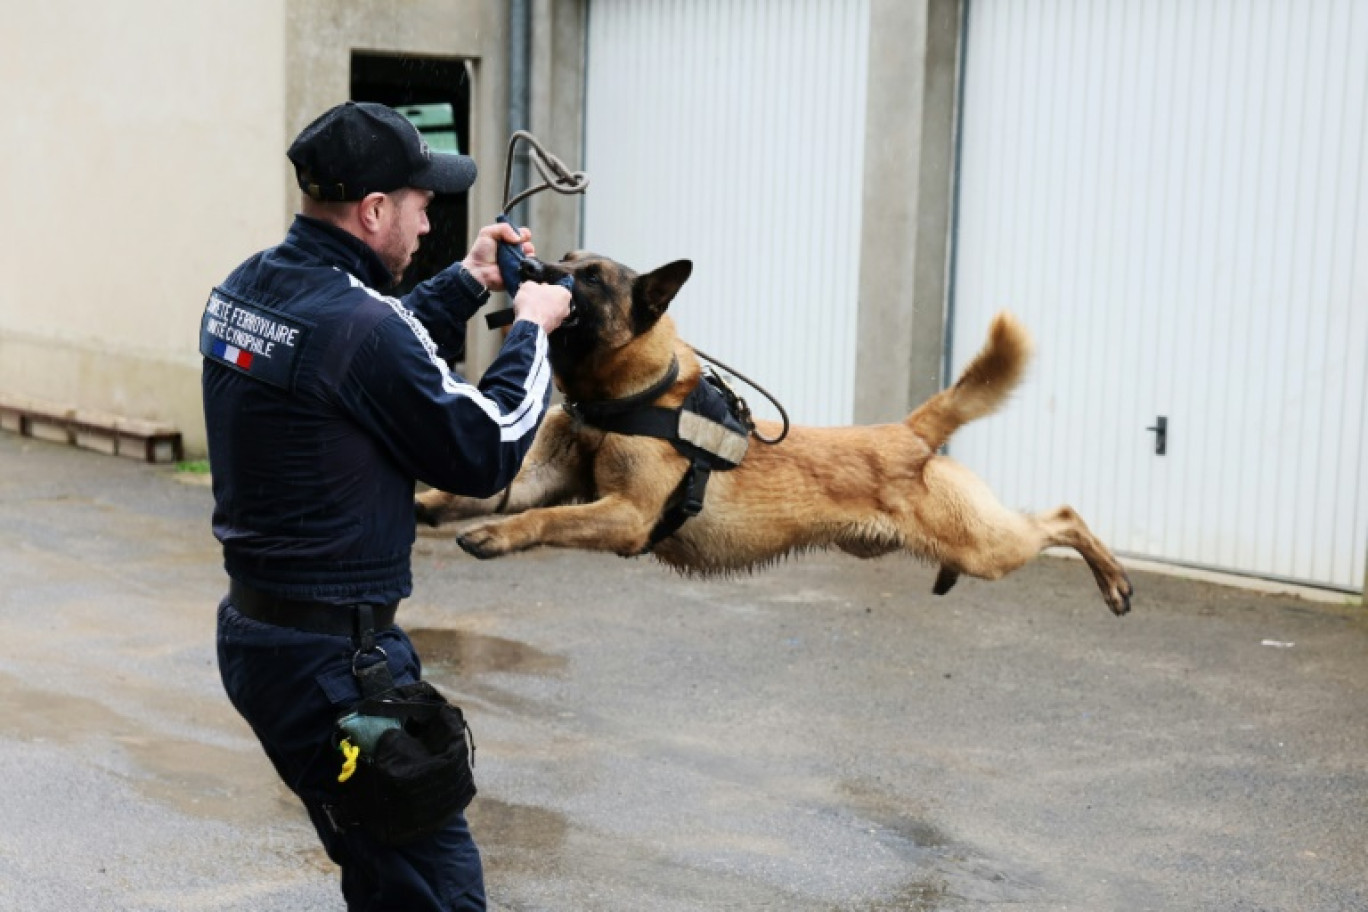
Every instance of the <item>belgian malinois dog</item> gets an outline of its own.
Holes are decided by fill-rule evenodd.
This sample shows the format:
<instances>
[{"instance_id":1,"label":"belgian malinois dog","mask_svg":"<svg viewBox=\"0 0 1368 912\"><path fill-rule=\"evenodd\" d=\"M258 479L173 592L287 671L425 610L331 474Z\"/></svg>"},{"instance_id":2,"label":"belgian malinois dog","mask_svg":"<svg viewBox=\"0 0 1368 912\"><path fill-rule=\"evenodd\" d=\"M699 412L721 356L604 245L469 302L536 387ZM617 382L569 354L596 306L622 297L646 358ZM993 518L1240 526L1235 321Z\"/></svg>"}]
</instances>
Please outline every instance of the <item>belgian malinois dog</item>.
<instances>
[{"instance_id":1,"label":"belgian malinois dog","mask_svg":"<svg viewBox=\"0 0 1368 912\"><path fill-rule=\"evenodd\" d=\"M1090 567L1107 605L1116 616L1128 613L1133 588L1117 559L1068 505L1033 516L1006 509L979 478L938 451L960 426L996 411L1020 380L1030 356L1030 336L1010 314L1000 312L992 322L985 345L951 387L931 397L899 424L830 428L793 427L779 445L751 445L735 469L711 473L702 511L652 548L656 558L685 572L711 576L766 565L789 553L834 547L865 559L904 549L941 566L933 591L942 595L964 574L993 581L1020 567L1049 546L1076 548ZM690 464L667 440L605 432L574 418L574 409L556 408L548 415L520 472L505 493L480 500L430 490L419 496L416 515L431 524L501 513L458 532L460 547L478 558L491 558L543 545L614 552L626 556L641 553ZM677 408L703 379L699 358L681 339L666 309L691 272L692 262L682 259L642 275L608 258L576 251L557 264L538 264L540 282L572 275L575 322L550 334L550 359L557 383L569 404L621 400L657 386L677 359L679 375L651 404ZM779 427L760 420L756 429L773 439Z\"/></svg>"}]
</instances>

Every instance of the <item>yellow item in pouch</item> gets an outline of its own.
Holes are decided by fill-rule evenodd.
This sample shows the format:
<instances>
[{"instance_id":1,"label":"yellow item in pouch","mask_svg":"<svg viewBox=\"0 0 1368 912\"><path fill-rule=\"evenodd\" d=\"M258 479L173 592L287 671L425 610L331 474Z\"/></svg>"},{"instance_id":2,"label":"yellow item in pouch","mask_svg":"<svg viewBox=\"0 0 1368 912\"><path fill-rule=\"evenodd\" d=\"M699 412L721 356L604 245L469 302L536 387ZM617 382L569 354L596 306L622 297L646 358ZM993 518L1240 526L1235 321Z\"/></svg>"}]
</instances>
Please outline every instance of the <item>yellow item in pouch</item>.
<instances>
[{"instance_id":1,"label":"yellow item in pouch","mask_svg":"<svg viewBox=\"0 0 1368 912\"><path fill-rule=\"evenodd\" d=\"M357 761L361 751L360 747L352 744L347 738L340 742L339 747L345 757L337 782L346 783L356 771Z\"/></svg>"}]
</instances>

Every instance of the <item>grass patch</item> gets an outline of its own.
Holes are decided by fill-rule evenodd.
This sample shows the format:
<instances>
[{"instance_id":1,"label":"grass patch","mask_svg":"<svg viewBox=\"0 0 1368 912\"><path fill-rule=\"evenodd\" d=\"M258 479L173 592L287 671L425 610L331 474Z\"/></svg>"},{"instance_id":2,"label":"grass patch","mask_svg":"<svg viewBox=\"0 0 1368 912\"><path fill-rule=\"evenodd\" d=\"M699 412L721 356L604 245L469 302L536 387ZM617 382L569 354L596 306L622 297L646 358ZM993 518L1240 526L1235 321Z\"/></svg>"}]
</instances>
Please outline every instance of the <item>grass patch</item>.
<instances>
[{"instance_id":1,"label":"grass patch","mask_svg":"<svg viewBox=\"0 0 1368 912\"><path fill-rule=\"evenodd\" d=\"M208 475L210 472L210 466L208 460L191 460L177 463L176 467L178 472L201 475Z\"/></svg>"}]
</instances>

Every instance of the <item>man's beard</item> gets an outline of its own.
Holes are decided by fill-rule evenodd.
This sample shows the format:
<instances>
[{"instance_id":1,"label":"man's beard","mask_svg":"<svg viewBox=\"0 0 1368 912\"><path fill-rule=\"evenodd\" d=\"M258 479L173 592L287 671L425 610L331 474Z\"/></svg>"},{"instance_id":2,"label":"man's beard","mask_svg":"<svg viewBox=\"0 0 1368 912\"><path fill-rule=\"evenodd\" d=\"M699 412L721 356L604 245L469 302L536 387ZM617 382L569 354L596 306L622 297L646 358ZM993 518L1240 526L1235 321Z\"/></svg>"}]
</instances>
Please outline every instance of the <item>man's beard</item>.
<instances>
[{"instance_id":1,"label":"man's beard","mask_svg":"<svg viewBox=\"0 0 1368 912\"><path fill-rule=\"evenodd\" d=\"M412 261L412 255L405 255L400 257L388 256L383 257L383 262L391 276L390 287L396 287L401 283L405 272Z\"/></svg>"}]
</instances>

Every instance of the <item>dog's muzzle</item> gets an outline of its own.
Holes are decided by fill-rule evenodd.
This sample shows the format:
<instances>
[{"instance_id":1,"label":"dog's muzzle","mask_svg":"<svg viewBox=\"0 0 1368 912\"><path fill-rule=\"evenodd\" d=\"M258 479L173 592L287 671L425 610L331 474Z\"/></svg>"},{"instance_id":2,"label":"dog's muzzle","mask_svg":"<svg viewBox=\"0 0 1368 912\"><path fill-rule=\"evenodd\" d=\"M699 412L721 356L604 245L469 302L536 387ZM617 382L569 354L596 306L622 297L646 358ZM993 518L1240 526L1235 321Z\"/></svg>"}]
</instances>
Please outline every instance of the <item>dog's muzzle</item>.
<instances>
[{"instance_id":1,"label":"dog's muzzle","mask_svg":"<svg viewBox=\"0 0 1368 912\"><path fill-rule=\"evenodd\" d=\"M523 260L519 268L520 277L524 280L547 284L556 282L568 275L565 271L551 266L533 257L528 257Z\"/></svg>"},{"instance_id":2,"label":"dog's muzzle","mask_svg":"<svg viewBox=\"0 0 1368 912\"><path fill-rule=\"evenodd\" d=\"M527 257L519 264L519 276L522 280L546 284L562 284L572 293L569 316L562 322L561 327L570 327L576 324L578 316L574 299L573 278L569 272L541 261L533 257Z\"/></svg>"}]
</instances>

